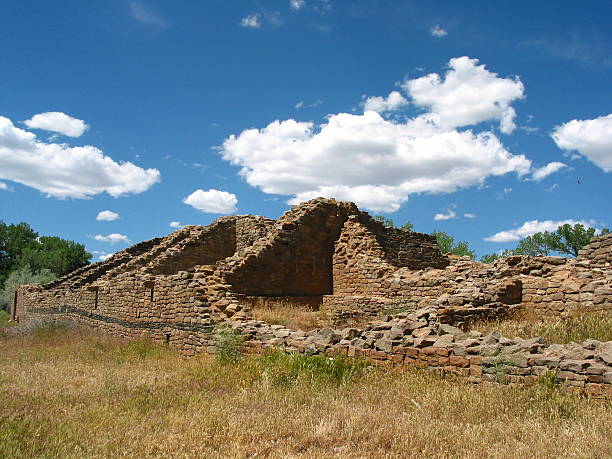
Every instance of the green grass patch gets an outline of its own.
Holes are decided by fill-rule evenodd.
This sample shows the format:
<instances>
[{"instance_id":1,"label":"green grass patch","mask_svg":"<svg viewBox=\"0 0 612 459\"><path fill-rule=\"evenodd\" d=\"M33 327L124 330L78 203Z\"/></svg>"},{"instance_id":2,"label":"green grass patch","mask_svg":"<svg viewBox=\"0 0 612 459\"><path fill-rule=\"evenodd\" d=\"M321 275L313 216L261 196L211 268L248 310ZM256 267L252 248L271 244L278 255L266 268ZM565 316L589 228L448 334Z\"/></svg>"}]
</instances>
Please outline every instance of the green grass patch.
<instances>
[{"instance_id":1,"label":"green grass patch","mask_svg":"<svg viewBox=\"0 0 612 459\"><path fill-rule=\"evenodd\" d=\"M552 316L548 317L530 318L518 317L507 320L475 323L471 328L486 333L493 330L497 331L503 336L510 338L518 337L523 339L539 336L543 337L552 343L565 344L571 342L580 343L588 339L593 339L606 342L612 340L612 314L608 311L577 314L566 318Z\"/></svg>"}]
</instances>

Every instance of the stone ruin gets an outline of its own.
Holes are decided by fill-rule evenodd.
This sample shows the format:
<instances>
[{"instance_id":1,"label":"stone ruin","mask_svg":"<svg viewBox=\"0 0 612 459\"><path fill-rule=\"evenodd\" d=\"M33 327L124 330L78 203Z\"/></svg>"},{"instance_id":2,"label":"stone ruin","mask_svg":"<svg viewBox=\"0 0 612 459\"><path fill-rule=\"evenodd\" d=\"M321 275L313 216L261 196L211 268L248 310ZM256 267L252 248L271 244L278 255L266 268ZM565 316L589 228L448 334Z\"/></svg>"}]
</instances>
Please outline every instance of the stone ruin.
<instances>
[{"instance_id":1,"label":"stone ruin","mask_svg":"<svg viewBox=\"0 0 612 459\"><path fill-rule=\"evenodd\" d=\"M580 344L550 345L541 338L528 340L504 338L493 332L486 336L474 331L465 332L473 320L502 319L519 310L539 314L569 315L581 311L612 310L612 235L597 237L574 258L513 256L488 265L462 257L442 255L432 235L386 227L351 203L319 198L295 206L277 221L252 215L221 217L208 226L187 226L165 237L142 242L119 252L104 262L90 264L48 284L22 286L15 292L13 319L46 318L68 319L126 337L145 337L175 346L184 355L215 351L214 327L225 323L244 334L246 350L257 351L267 347L283 346L289 351L360 356L378 363L424 366L442 373L463 376L472 382L497 381L501 377L512 383L531 382L544 372L553 371L559 381L594 395L612 396L612 344L590 340ZM326 310L338 327L304 332L252 319L253 306L274 304L280 300ZM373 319L365 328L351 328L346 325L365 318Z\"/></svg>"}]
</instances>

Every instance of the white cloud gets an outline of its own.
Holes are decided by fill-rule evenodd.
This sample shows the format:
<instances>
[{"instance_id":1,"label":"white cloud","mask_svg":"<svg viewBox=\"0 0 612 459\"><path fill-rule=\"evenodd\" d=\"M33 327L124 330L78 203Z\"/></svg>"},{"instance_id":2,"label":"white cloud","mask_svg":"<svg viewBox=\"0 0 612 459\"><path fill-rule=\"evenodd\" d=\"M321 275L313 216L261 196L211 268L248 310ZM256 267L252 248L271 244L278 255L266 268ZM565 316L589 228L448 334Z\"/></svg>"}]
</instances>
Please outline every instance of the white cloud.
<instances>
[{"instance_id":1,"label":"white cloud","mask_svg":"<svg viewBox=\"0 0 612 459\"><path fill-rule=\"evenodd\" d=\"M442 213L435 214L434 219L436 221L443 221L453 219L457 216L455 211L451 209L449 209L446 214Z\"/></svg>"},{"instance_id":2,"label":"white cloud","mask_svg":"<svg viewBox=\"0 0 612 459\"><path fill-rule=\"evenodd\" d=\"M416 105L429 108L430 113L422 115L426 121L433 123L442 129L453 129L457 127L472 125L492 119L500 120L500 129L505 133L513 132L514 126L513 120L515 112L510 105L513 101L524 97L524 87L519 78L499 78L496 73L488 71L484 65L478 65L478 59L471 59L465 56L449 60L449 69L442 80L439 74L432 73L416 79L405 81L402 86L410 95Z\"/></svg>"},{"instance_id":3,"label":"white cloud","mask_svg":"<svg viewBox=\"0 0 612 459\"><path fill-rule=\"evenodd\" d=\"M383 112L387 112L396 110L403 106L407 105L408 101L397 91L392 91L386 98L378 96L368 97L363 104L364 106L364 111L374 111L379 113Z\"/></svg>"},{"instance_id":4,"label":"white cloud","mask_svg":"<svg viewBox=\"0 0 612 459\"><path fill-rule=\"evenodd\" d=\"M9 189L8 185L3 182L0 182L0 190L9 190Z\"/></svg>"},{"instance_id":5,"label":"white cloud","mask_svg":"<svg viewBox=\"0 0 612 459\"><path fill-rule=\"evenodd\" d=\"M550 162L545 166L533 170L532 176L532 180L539 181L552 174L566 167L566 164L559 162Z\"/></svg>"},{"instance_id":6,"label":"white cloud","mask_svg":"<svg viewBox=\"0 0 612 459\"><path fill-rule=\"evenodd\" d=\"M475 214L471 213L464 213L464 218L466 218L473 219L477 217Z\"/></svg>"},{"instance_id":7,"label":"white cloud","mask_svg":"<svg viewBox=\"0 0 612 459\"><path fill-rule=\"evenodd\" d=\"M304 7L305 5L305 0L290 0L289 5L290 3L290 8L295 11L297 11Z\"/></svg>"},{"instance_id":8,"label":"white cloud","mask_svg":"<svg viewBox=\"0 0 612 459\"><path fill-rule=\"evenodd\" d=\"M113 244L120 242L126 243L127 244L131 243L127 236L121 234L115 233L111 233L113 234L108 234L107 236L101 235L96 235L95 234L94 239L101 242L107 242Z\"/></svg>"},{"instance_id":9,"label":"white cloud","mask_svg":"<svg viewBox=\"0 0 612 459\"><path fill-rule=\"evenodd\" d=\"M205 213L226 214L230 214L238 211L236 206L238 201L234 194L213 189L205 191L198 189L185 198L183 202Z\"/></svg>"},{"instance_id":10,"label":"white cloud","mask_svg":"<svg viewBox=\"0 0 612 459\"><path fill-rule=\"evenodd\" d=\"M440 38L444 37L449 34L448 33L447 31L436 24L437 25L432 26L430 30L431 35L435 37Z\"/></svg>"},{"instance_id":11,"label":"white cloud","mask_svg":"<svg viewBox=\"0 0 612 459\"><path fill-rule=\"evenodd\" d=\"M96 218L96 220L101 221L114 221L120 218L119 214L109 210L105 210L100 212L99 212Z\"/></svg>"},{"instance_id":12,"label":"white cloud","mask_svg":"<svg viewBox=\"0 0 612 459\"><path fill-rule=\"evenodd\" d=\"M129 3L130 12L133 18L140 22L145 24L154 25L163 28L167 27L167 24L163 17L149 7L140 2L133 1Z\"/></svg>"},{"instance_id":13,"label":"white cloud","mask_svg":"<svg viewBox=\"0 0 612 459\"><path fill-rule=\"evenodd\" d=\"M0 179L11 180L36 189L50 196L61 198L85 198L105 192L115 197L131 193L142 193L161 180L158 169L143 169L129 162L118 163L93 146L71 147L66 144L40 142L34 134L16 127L8 118L0 116Z\"/></svg>"},{"instance_id":14,"label":"white cloud","mask_svg":"<svg viewBox=\"0 0 612 459\"><path fill-rule=\"evenodd\" d=\"M367 109L362 115L343 113L328 115L326 123L318 126L311 122L300 122L295 120L275 121L262 129L249 129L225 139L220 152L224 159L242 168L240 173L249 184L271 194L291 195L290 204L320 196L353 201L362 207L377 212L394 212L413 193L446 193L470 186L482 185L487 177L504 175L513 171L523 176L531 170L531 162L523 155L512 155L492 132L475 133L470 130L458 131L454 127L499 118L508 110L511 101L522 96L522 85L519 80L503 79L477 65L475 58L452 59L444 82L435 74L427 75L429 90L422 78L406 82L404 86L419 105L429 107L432 111L403 122L386 119L379 113ZM383 109L391 103L396 106L402 95L397 96L367 100Z\"/></svg>"},{"instance_id":15,"label":"white cloud","mask_svg":"<svg viewBox=\"0 0 612 459\"><path fill-rule=\"evenodd\" d=\"M99 259L102 261L105 261L112 257L115 254L113 253L107 253L99 255Z\"/></svg>"},{"instance_id":16,"label":"white cloud","mask_svg":"<svg viewBox=\"0 0 612 459\"><path fill-rule=\"evenodd\" d=\"M568 151L576 150L606 172L612 172L612 114L589 120L573 120L560 126L556 126L552 134L553 139L559 148Z\"/></svg>"},{"instance_id":17,"label":"white cloud","mask_svg":"<svg viewBox=\"0 0 612 459\"><path fill-rule=\"evenodd\" d=\"M558 184L555 183L549 187L545 189L545 191L550 192L552 192L559 188Z\"/></svg>"},{"instance_id":18,"label":"white cloud","mask_svg":"<svg viewBox=\"0 0 612 459\"><path fill-rule=\"evenodd\" d=\"M296 106L294 106L296 110L297 110L301 109L304 105L304 102L303 101L299 101L299 102L294 105Z\"/></svg>"},{"instance_id":19,"label":"white cloud","mask_svg":"<svg viewBox=\"0 0 612 459\"><path fill-rule=\"evenodd\" d=\"M288 203L294 203L319 196L355 201L361 206L373 211L395 212L411 193L434 192L453 192L460 188L482 184L486 177L516 172L522 175L529 171L531 162L522 155L513 155L505 150L495 135L488 133L475 134L471 131L426 132L411 123L399 124L384 119L377 113L369 111L361 115L342 113L330 116L318 131L311 122L275 121L263 129L248 129L237 136L233 135L224 141L222 149L223 158L242 167L241 174L250 185L272 194L295 195Z\"/></svg>"},{"instance_id":20,"label":"white cloud","mask_svg":"<svg viewBox=\"0 0 612 459\"><path fill-rule=\"evenodd\" d=\"M240 22L241 27L254 28L260 28L261 26L261 15L258 13L253 13L242 18Z\"/></svg>"},{"instance_id":21,"label":"white cloud","mask_svg":"<svg viewBox=\"0 0 612 459\"><path fill-rule=\"evenodd\" d=\"M518 228L499 232L486 238L485 241L496 242L509 242L516 241L539 232L550 231L555 231L560 226L566 224L574 225L579 223L587 227L593 226L587 222L568 219L569 220L555 221L550 220L540 221L536 220L526 221L523 225Z\"/></svg>"},{"instance_id":22,"label":"white cloud","mask_svg":"<svg viewBox=\"0 0 612 459\"><path fill-rule=\"evenodd\" d=\"M175 228L181 228L182 226L180 222L178 221L171 221L169 224L170 227Z\"/></svg>"},{"instance_id":23,"label":"white cloud","mask_svg":"<svg viewBox=\"0 0 612 459\"><path fill-rule=\"evenodd\" d=\"M43 113L37 114L30 119L23 122L29 129L39 129L59 133L71 137L79 137L90 127L82 120L74 118L61 112L47 112Z\"/></svg>"},{"instance_id":24,"label":"white cloud","mask_svg":"<svg viewBox=\"0 0 612 459\"><path fill-rule=\"evenodd\" d=\"M516 124L514 123L514 119L516 115L516 111L512 107L508 107L501 115L500 124L500 131L505 134L510 135L516 128Z\"/></svg>"}]
</instances>

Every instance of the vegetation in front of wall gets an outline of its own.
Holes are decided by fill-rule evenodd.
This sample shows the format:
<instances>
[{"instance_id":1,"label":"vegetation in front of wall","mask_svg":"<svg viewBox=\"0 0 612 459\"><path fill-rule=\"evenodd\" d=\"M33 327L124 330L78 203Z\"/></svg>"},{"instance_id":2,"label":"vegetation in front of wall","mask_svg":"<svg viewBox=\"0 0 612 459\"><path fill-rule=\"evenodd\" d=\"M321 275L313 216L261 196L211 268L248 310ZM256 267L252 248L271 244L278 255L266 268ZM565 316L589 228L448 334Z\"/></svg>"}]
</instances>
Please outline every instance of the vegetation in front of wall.
<instances>
[{"instance_id":1,"label":"vegetation in front of wall","mask_svg":"<svg viewBox=\"0 0 612 459\"><path fill-rule=\"evenodd\" d=\"M404 457L413 453L428 457L471 457L475 452L491 452L500 457L514 457L520 452L537 451L541 457L582 457L591 453L601 457L612 457L609 437L612 409L609 403L585 399L557 386L552 375L529 387L484 384L478 385L444 380L429 373L408 368L371 368L366 364L328 356L311 357L283 353L279 350L260 355L245 355L239 365L228 365L207 354L185 359L168 346L142 341L128 341L83 329L67 328L49 333L32 334L0 339L0 457L183 457L247 457Z\"/></svg>"}]
</instances>

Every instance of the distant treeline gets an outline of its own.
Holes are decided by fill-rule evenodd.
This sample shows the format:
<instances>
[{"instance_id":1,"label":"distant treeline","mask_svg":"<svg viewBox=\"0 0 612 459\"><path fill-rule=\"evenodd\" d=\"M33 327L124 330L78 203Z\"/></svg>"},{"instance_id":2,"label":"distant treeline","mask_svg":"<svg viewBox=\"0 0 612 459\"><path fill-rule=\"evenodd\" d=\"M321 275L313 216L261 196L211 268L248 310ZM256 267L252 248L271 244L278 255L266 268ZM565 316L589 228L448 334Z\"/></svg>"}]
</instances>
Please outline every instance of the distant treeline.
<instances>
[{"instance_id":1,"label":"distant treeline","mask_svg":"<svg viewBox=\"0 0 612 459\"><path fill-rule=\"evenodd\" d=\"M0 308L6 309L12 296L14 285L26 283L44 283L52 280L89 263L92 257L81 244L53 236L40 236L25 222L7 225L0 219Z\"/></svg>"}]
</instances>

